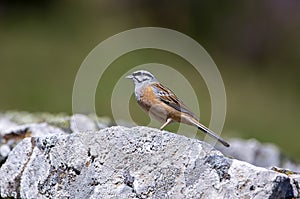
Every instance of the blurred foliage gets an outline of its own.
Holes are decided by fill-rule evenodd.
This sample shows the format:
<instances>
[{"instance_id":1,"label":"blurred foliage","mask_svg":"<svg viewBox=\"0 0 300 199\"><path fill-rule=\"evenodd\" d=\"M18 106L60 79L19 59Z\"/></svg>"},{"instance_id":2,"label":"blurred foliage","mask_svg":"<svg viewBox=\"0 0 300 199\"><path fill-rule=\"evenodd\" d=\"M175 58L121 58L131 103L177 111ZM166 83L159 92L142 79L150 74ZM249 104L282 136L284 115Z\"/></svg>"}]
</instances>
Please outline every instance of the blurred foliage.
<instances>
[{"instance_id":1,"label":"blurred foliage","mask_svg":"<svg viewBox=\"0 0 300 199\"><path fill-rule=\"evenodd\" d=\"M79 1L63 0L0 0L0 110L15 110L57 112L72 112L72 89L77 70L88 53L100 42L112 35L131 28L150 26L156 26L174 29L186 34L198 41L209 53L217 64L224 80L228 99L227 118L223 135L249 138L253 137L265 142L273 142L280 146L287 154L300 159L299 135L300 111L300 66L300 11L300 1L239 1L227 2L198 0L190 1L140 1L136 0L112 1L83 0ZM149 50L141 52L133 52L116 60L106 72L106 78L101 79L96 97L97 114L111 116L110 103L111 91L115 82L125 72L135 65L151 62L162 62L175 68L195 82L202 78L195 76L191 67L182 60L164 52ZM204 85L196 84L195 88L202 91L198 94L202 120L207 125L210 117L210 105L208 92ZM134 103L131 108L139 124L146 124L148 119ZM120 65L125 66L120 70Z\"/></svg>"}]
</instances>

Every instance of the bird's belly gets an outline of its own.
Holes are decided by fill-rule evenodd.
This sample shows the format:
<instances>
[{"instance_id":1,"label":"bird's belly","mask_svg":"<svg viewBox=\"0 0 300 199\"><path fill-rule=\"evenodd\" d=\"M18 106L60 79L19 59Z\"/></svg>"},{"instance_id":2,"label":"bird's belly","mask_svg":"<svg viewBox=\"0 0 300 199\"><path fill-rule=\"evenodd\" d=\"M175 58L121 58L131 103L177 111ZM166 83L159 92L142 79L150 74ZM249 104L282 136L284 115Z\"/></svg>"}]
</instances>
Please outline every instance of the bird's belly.
<instances>
[{"instance_id":1,"label":"bird's belly","mask_svg":"<svg viewBox=\"0 0 300 199\"><path fill-rule=\"evenodd\" d=\"M138 103L145 112L149 114L149 116L161 122L165 122L167 119L167 112L165 108L158 104L153 104L147 103L140 101L138 101Z\"/></svg>"},{"instance_id":2,"label":"bird's belly","mask_svg":"<svg viewBox=\"0 0 300 199\"><path fill-rule=\"evenodd\" d=\"M166 121L168 117L168 113L167 113L166 109L165 109L162 107L158 105L154 105L150 107L149 111L149 115L157 120L161 122L165 122Z\"/></svg>"}]
</instances>

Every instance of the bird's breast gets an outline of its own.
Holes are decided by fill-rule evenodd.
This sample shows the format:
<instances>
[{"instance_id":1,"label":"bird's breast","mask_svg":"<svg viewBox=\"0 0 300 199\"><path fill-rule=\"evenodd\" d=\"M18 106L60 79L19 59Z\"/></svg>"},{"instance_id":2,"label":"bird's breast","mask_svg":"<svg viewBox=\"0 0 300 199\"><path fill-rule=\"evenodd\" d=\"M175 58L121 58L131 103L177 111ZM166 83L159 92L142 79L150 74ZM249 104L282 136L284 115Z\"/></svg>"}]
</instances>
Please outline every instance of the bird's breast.
<instances>
[{"instance_id":1,"label":"bird's breast","mask_svg":"<svg viewBox=\"0 0 300 199\"><path fill-rule=\"evenodd\" d=\"M141 106L143 110L151 116L159 121L164 122L169 118L171 118L175 121L180 121L181 113L168 105L160 100L156 95L151 86L145 88L144 89L140 94L139 99L137 100L139 105Z\"/></svg>"}]
</instances>

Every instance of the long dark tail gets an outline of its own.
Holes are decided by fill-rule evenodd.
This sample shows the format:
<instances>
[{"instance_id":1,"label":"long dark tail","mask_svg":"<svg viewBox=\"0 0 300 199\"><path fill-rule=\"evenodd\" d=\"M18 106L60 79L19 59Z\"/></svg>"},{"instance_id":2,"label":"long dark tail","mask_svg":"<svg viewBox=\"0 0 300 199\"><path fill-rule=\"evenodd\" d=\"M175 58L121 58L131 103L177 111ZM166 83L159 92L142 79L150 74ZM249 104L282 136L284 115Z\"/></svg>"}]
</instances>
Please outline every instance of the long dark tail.
<instances>
[{"instance_id":1,"label":"long dark tail","mask_svg":"<svg viewBox=\"0 0 300 199\"><path fill-rule=\"evenodd\" d=\"M221 143L226 147L229 147L230 146L225 140L218 136L212 131L205 126L198 122L197 120L193 119L188 121L190 122L196 126L197 126L199 130L203 131L203 132L208 134L209 135L214 138Z\"/></svg>"},{"instance_id":2,"label":"long dark tail","mask_svg":"<svg viewBox=\"0 0 300 199\"><path fill-rule=\"evenodd\" d=\"M181 122L182 122L189 125L195 126L200 130L214 138L225 146L228 147L230 146L226 141L217 135L212 131L205 126L201 124L198 120L190 115L184 114L182 114L181 117Z\"/></svg>"},{"instance_id":3,"label":"long dark tail","mask_svg":"<svg viewBox=\"0 0 300 199\"><path fill-rule=\"evenodd\" d=\"M226 147L229 147L230 146L225 140L218 136L212 131L203 125L199 123L195 124L197 125L198 129L206 133L212 137L216 139Z\"/></svg>"}]
</instances>

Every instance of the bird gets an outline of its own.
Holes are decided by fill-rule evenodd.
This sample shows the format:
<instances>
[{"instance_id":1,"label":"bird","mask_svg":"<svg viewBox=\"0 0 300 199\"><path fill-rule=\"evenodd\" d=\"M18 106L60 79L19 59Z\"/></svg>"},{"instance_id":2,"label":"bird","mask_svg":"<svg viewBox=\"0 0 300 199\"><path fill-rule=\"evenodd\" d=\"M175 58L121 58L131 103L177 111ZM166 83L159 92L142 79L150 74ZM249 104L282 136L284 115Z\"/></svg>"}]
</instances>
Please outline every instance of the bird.
<instances>
[{"instance_id":1,"label":"bird","mask_svg":"<svg viewBox=\"0 0 300 199\"><path fill-rule=\"evenodd\" d=\"M171 90L163 85L156 79L154 75L149 72L145 70L138 70L127 76L128 79L132 79L135 87L135 95L137 102L143 110L147 113L152 117L163 123L159 130L161 130L169 124L173 122L178 122L197 127L197 128L215 139L228 148L230 145L226 141L217 135L211 130L204 125L199 122L196 116Z\"/></svg>"}]
</instances>

